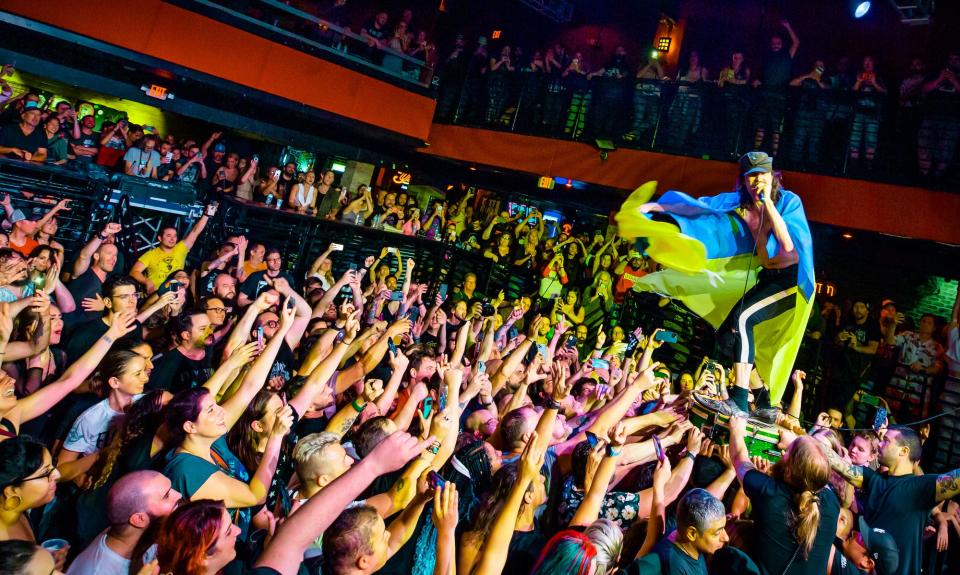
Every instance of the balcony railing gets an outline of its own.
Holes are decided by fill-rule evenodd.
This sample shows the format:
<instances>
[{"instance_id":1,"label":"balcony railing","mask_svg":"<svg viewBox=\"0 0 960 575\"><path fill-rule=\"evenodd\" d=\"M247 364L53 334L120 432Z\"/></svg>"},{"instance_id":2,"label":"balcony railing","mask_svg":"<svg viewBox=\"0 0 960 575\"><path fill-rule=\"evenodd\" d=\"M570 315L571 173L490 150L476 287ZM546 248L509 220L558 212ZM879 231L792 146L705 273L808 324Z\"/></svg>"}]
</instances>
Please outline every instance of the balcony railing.
<instances>
[{"instance_id":1,"label":"balcony railing","mask_svg":"<svg viewBox=\"0 0 960 575\"><path fill-rule=\"evenodd\" d=\"M599 76L590 80L581 75L562 78L529 71L468 76L448 68L440 74L436 121L597 144L602 149L610 146L714 159L733 159L747 151L760 148L776 156L779 168L902 184L955 189L960 180L955 157L956 140L960 130L960 107L951 113L927 114L922 106L900 107L886 95L845 90L790 88L775 91L730 84L721 87L714 83L687 83L653 80L616 80ZM953 142L920 137L930 132L953 134ZM937 175L937 159L950 154L948 171Z\"/></svg>"},{"instance_id":2,"label":"balcony railing","mask_svg":"<svg viewBox=\"0 0 960 575\"><path fill-rule=\"evenodd\" d=\"M371 46L367 39L359 34L277 0L166 0L171 3L198 12L252 33L274 39L285 45L357 68L362 71L375 72L396 79L409 86L430 87L433 79L433 67L424 61L387 47Z\"/></svg>"}]
</instances>

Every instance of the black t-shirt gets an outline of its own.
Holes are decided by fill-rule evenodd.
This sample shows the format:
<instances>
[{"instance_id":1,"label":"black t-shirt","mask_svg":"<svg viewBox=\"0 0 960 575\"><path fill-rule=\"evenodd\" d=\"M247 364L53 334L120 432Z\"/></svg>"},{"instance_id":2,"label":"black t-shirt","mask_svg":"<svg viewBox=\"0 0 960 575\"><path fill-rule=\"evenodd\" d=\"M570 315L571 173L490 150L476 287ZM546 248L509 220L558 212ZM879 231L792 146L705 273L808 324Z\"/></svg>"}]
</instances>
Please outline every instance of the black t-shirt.
<instances>
[{"instance_id":1,"label":"black t-shirt","mask_svg":"<svg viewBox=\"0 0 960 575\"><path fill-rule=\"evenodd\" d=\"M755 470L750 470L744 477L744 489L751 502L753 519L755 524L754 559L764 574L780 575L797 549L798 543L788 525L788 518L794 505L793 500L795 491L785 483ZM835 535L840 506L837 496L831 489L825 488L820 493L820 520L815 540L808 557L804 560L799 553L787 572L791 575L821 575L825 573L829 557L829 551Z\"/></svg>"},{"instance_id":2,"label":"black t-shirt","mask_svg":"<svg viewBox=\"0 0 960 575\"><path fill-rule=\"evenodd\" d=\"M47 138L43 129L38 126L28 135L24 134L19 124L10 124L3 127L0 133L0 146L18 148L34 154L39 148L45 148L47 143ZM7 155L7 157L16 158L20 158L12 153Z\"/></svg>"},{"instance_id":3,"label":"black t-shirt","mask_svg":"<svg viewBox=\"0 0 960 575\"><path fill-rule=\"evenodd\" d=\"M146 387L150 390L163 389L175 394L181 391L202 386L213 374L214 370L212 366L212 348L207 348L203 358L199 360L191 359L182 354L177 347L170 351L155 355L153 359L154 368Z\"/></svg>"},{"instance_id":4,"label":"black t-shirt","mask_svg":"<svg viewBox=\"0 0 960 575\"><path fill-rule=\"evenodd\" d=\"M101 134L97 132L92 132L89 134L84 134L81 129L80 138L72 138L72 131L68 136L68 141L71 146L79 146L89 148L99 148L101 136Z\"/></svg>"},{"instance_id":5,"label":"black t-shirt","mask_svg":"<svg viewBox=\"0 0 960 575\"><path fill-rule=\"evenodd\" d=\"M884 530L890 534L899 546L899 565L896 572L888 575L914 575L921 572L922 549L922 539L927 517L937 503L936 494L937 475L927 475L919 476L910 475L893 477L885 476L865 467L863 467L863 507L861 511L866 522L871 528Z\"/></svg>"},{"instance_id":6,"label":"black t-shirt","mask_svg":"<svg viewBox=\"0 0 960 575\"><path fill-rule=\"evenodd\" d=\"M267 281L267 269L250 275L240 286L239 292L245 294L251 301L256 299L260 293L271 288L271 286ZM291 287L295 287L295 283L292 277L285 271L280 271L277 277L281 277L285 279Z\"/></svg>"},{"instance_id":7,"label":"black t-shirt","mask_svg":"<svg viewBox=\"0 0 960 575\"><path fill-rule=\"evenodd\" d=\"M515 531L510 541L508 553L503 573L526 573L535 565L541 552L549 539L537 529L527 532Z\"/></svg>"},{"instance_id":8,"label":"black t-shirt","mask_svg":"<svg viewBox=\"0 0 960 575\"><path fill-rule=\"evenodd\" d=\"M293 352L286 341L282 341L275 360L267 379L268 381L275 377L282 377L285 382L289 382L292 378L295 367L295 358Z\"/></svg>"},{"instance_id":9,"label":"black t-shirt","mask_svg":"<svg viewBox=\"0 0 960 575\"><path fill-rule=\"evenodd\" d=\"M377 28L376 25L375 20L371 20L363 27L367 35L380 41L384 40L387 36L387 32L386 28Z\"/></svg>"},{"instance_id":10,"label":"black t-shirt","mask_svg":"<svg viewBox=\"0 0 960 575\"><path fill-rule=\"evenodd\" d=\"M73 325L84 322L96 320L102 316L102 312L98 311L85 311L80 304L86 298L92 298L98 295L102 295L102 288L103 284L95 273L90 268L88 270L68 283L66 287L77 303L77 307L75 311L65 315L64 319L67 325Z\"/></svg>"},{"instance_id":11,"label":"black t-shirt","mask_svg":"<svg viewBox=\"0 0 960 575\"><path fill-rule=\"evenodd\" d=\"M875 355L861 353L846 347L843 351L844 360L843 365L843 379L853 381L866 375ZM842 331L846 331L855 335L857 345L863 346L872 341L881 341L882 335L876 321L870 317L862 324L851 322L843 326Z\"/></svg>"},{"instance_id":12,"label":"black t-shirt","mask_svg":"<svg viewBox=\"0 0 960 575\"><path fill-rule=\"evenodd\" d=\"M762 86L765 88L783 88L788 85L792 77L792 58L788 49L785 47L776 52L768 52L762 70Z\"/></svg>"},{"instance_id":13,"label":"black t-shirt","mask_svg":"<svg viewBox=\"0 0 960 575\"><path fill-rule=\"evenodd\" d=\"M85 353L108 331L109 327L102 319L102 317L91 321L76 324L71 331L66 343L66 349L69 363L73 363ZM120 342L138 343L142 341L142 326L141 322L136 322L138 326L129 333L118 339L116 345Z\"/></svg>"},{"instance_id":14,"label":"black t-shirt","mask_svg":"<svg viewBox=\"0 0 960 575\"><path fill-rule=\"evenodd\" d=\"M671 575L708 575L706 559L701 553L698 559L693 559L673 543L666 536L655 546L651 553L633 561L624 569L618 570L617 575L652 575L656 574Z\"/></svg>"}]
</instances>

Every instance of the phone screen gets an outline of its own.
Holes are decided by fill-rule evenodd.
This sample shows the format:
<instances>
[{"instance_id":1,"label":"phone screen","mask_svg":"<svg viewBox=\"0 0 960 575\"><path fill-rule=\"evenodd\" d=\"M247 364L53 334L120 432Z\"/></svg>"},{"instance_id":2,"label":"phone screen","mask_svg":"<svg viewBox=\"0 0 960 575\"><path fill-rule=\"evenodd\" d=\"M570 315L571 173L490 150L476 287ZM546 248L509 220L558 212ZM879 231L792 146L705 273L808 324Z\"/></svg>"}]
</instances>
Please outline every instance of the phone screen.
<instances>
[{"instance_id":1,"label":"phone screen","mask_svg":"<svg viewBox=\"0 0 960 575\"><path fill-rule=\"evenodd\" d=\"M257 328L257 337L258 345L263 346L264 338L264 328L265 327L261 326Z\"/></svg>"},{"instance_id":2,"label":"phone screen","mask_svg":"<svg viewBox=\"0 0 960 575\"><path fill-rule=\"evenodd\" d=\"M447 284L442 284L439 286L438 295L439 295L441 299L445 299L447 297L448 291L449 288Z\"/></svg>"}]
</instances>

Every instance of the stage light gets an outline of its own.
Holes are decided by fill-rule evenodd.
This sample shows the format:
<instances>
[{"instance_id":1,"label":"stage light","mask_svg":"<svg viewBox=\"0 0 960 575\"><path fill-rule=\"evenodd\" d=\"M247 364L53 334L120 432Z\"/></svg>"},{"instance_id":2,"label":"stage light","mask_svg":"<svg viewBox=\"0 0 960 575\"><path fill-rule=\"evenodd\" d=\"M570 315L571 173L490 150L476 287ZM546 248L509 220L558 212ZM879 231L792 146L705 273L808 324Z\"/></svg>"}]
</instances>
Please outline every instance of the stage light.
<instances>
[{"instance_id":1,"label":"stage light","mask_svg":"<svg viewBox=\"0 0 960 575\"><path fill-rule=\"evenodd\" d=\"M851 0L850 4L852 12L855 18L859 19L866 15L869 11L871 7L871 1L867 0Z\"/></svg>"},{"instance_id":2,"label":"stage light","mask_svg":"<svg viewBox=\"0 0 960 575\"><path fill-rule=\"evenodd\" d=\"M843 233L841 237L848 240L853 238L853 235L849 233Z\"/></svg>"},{"instance_id":3,"label":"stage light","mask_svg":"<svg viewBox=\"0 0 960 575\"><path fill-rule=\"evenodd\" d=\"M670 37L660 37L657 42L657 50L661 52L669 52L671 46L672 40Z\"/></svg>"},{"instance_id":4,"label":"stage light","mask_svg":"<svg viewBox=\"0 0 960 575\"><path fill-rule=\"evenodd\" d=\"M655 49L652 49L650 55L651 59L655 60L659 59L659 55L660 55L659 51Z\"/></svg>"}]
</instances>

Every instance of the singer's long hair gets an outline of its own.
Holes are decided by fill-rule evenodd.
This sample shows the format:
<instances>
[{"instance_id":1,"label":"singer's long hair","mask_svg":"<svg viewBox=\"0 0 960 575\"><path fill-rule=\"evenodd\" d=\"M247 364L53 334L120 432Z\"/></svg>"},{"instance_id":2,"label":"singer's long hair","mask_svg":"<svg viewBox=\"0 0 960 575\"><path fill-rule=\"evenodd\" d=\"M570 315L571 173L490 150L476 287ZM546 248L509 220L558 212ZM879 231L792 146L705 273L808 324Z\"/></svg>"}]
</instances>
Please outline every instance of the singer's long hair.
<instances>
[{"instance_id":1,"label":"singer's long hair","mask_svg":"<svg viewBox=\"0 0 960 575\"><path fill-rule=\"evenodd\" d=\"M744 176L740 176L737 181L734 191L739 194L739 199L740 207L747 208L751 206L753 202L749 187L746 182ZM773 171L772 194L771 192L773 203L777 203L780 199L782 187L782 173L778 170Z\"/></svg>"}]
</instances>

